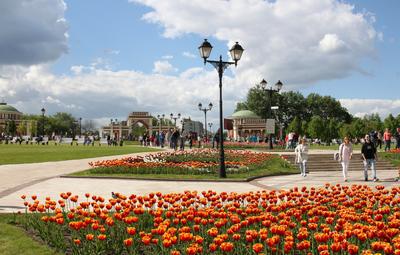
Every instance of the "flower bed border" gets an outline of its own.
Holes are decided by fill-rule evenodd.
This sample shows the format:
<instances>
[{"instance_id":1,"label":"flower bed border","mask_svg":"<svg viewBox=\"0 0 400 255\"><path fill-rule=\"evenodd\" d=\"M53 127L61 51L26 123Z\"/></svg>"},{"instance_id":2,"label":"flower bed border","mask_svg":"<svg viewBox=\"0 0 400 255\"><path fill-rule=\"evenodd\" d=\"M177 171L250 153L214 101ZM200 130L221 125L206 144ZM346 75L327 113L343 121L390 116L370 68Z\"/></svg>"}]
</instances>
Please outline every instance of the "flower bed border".
<instances>
[{"instance_id":1,"label":"flower bed border","mask_svg":"<svg viewBox=\"0 0 400 255\"><path fill-rule=\"evenodd\" d=\"M170 179L162 178L150 178L142 177L144 178L134 177L130 177L110 176L85 176L65 175L58 176L61 178L72 178L99 179L106 179L125 180L129 180L152 181L166 181L170 182L174 181L181 182L240 182L244 183L248 182L261 178L273 176L294 175L298 175L298 171L292 173L288 172L289 173L268 174L256 176L252 176L247 178L239 179L233 179L229 178L223 179L189 179L191 178L186 179L182 179L168 178Z\"/></svg>"}]
</instances>

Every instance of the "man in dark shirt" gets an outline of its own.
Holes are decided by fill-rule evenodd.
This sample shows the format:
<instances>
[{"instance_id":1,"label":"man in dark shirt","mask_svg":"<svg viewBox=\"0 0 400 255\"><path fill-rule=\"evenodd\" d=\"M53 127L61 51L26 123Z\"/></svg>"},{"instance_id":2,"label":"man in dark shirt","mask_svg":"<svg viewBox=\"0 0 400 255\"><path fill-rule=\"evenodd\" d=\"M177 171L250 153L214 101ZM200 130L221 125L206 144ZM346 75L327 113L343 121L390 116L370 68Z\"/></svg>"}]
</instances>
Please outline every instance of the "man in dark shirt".
<instances>
[{"instance_id":1,"label":"man in dark shirt","mask_svg":"<svg viewBox=\"0 0 400 255\"><path fill-rule=\"evenodd\" d=\"M362 147L361 151L364 162L364 173L365 181L368 181L368 167L369 165L372 171L373 179L374 183L375 182L379 180L376 175L375 163L377 159L376 149L375 144L371 142L370 137L371 136L367 135L365 137L365 142Z\"/></svg>"}]
</instances>

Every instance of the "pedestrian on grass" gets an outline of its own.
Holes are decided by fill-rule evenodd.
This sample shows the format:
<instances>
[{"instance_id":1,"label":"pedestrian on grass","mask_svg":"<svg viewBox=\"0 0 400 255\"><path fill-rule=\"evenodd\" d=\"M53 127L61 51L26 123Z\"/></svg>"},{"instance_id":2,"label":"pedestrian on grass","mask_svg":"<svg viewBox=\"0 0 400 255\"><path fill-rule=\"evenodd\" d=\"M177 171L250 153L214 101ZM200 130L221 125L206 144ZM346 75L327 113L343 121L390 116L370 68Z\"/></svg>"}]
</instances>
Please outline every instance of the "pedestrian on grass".
<instances>
[{"instance_id":1,"label":"pedestrian on grass","mask_svg":"<svg viewBox=\"0 0 400 255\"><path fill-rule=\"evenodd\" d=\"M370 167L372 171L373 179L374 183L375 182L379 180L377 177L376 172L375 165L377 158L376 148L369 138L371 137L367 134L365 137L365 142L362 147L361 151L363 159L364 167L364 175L365 181L368 181L368 167Z\"/></svg>"},{"instance_id":2,"label":"pedestrian on grass","mask_svg":"<svg viewBox=\"0 0 400 255\"><path fill-rule=\"evenodd\" d=\"M347 182L348 174L348 169L350 161L352 157L352 151L353 153L352 145L350 142L348 137L344 137L344 141L339 147L339 161L341 162L343 175L344 181Z\"/></svg>"},{"instance_id":3,"label":"pedestrian on grass","mask_svg":"<svg viewBox=\"0 0 400 255\"><path fill-rule=\"evenodd\" d=\"M306 139L302 139L299 144L299 145L296 146L295 151L295 163L299 164L300 171L302 176L305 177L306 177L306 167L308 159L308 151L309 149L307 144Z\"/></svg>"},{"instance_id":4,"label":"pedestrian on grass","mask_svg":"<svg viewBox=\"0 0 400 255\"><path fill-rule=\"evenodd\" d=\"M390 151L391 141L392 134L391 133L388 128L386 128L384 134L385 149L385 153L386 151Z\"/></svg>"}]
</instances>

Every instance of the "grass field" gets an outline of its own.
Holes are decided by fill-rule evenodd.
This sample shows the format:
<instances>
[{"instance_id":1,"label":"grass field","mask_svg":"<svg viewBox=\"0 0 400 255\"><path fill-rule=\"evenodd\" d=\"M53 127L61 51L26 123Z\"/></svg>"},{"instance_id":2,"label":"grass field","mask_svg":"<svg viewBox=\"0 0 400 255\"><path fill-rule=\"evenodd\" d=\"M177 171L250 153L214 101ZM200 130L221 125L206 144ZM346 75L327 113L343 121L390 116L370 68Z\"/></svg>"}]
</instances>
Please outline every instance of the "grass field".
<instances>
[{"instance_id":1,"label":"grass field","mask_svg":"<svg viewBox=\"0 0 400 255\"><path fill-rule=\"evenodd\" d=\"M19 227L9 224L8 223L13 220L13 215L9 214L0 214L0 255L38 255L36 254L44 255L62 255L49 248L48 246L35 241L25 233L23 229Z\"/></svg>"},{"instance_id":2,"label":"grass field","mask_svg":"<svg viewBox=\"0 0 400 255\"><path fill-rule=\"evenodd\" d=\"M113 147L105 146L95 146L57 145L51 144L47 145L5 144L0 144L0 165L9 164L30 163L69 160L104 156L119 155L132 153L156 151L158 150L156 149L132 145L118 146Z\"/></svg>"}]
</instances>

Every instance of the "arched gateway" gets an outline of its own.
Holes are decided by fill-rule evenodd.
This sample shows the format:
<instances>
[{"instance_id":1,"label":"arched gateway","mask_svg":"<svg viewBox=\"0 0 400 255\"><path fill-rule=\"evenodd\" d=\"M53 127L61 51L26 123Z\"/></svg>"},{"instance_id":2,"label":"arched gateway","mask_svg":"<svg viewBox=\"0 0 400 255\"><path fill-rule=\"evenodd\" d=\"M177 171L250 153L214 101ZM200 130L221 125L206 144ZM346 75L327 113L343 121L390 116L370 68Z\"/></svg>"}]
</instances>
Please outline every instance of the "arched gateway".
<instances>
[{"instance_id":1,"label":"arched gateway","mask_svg":"<svg viewBox=\"0 0 400 255\"><path fill-rule=\"evenodd\" d=\"M147 112L133 112L128 115L127 120L118 122L117 120L110 119L110 124L106 126L103 126L101 130L102 132L101 136L105 137L109 135L112 138L120 139L121 138L128 138L131 134L133 126L140 124L144 126L151 135L153 128L152 121L153 117Z\"/></svg>"}]
</instances>

